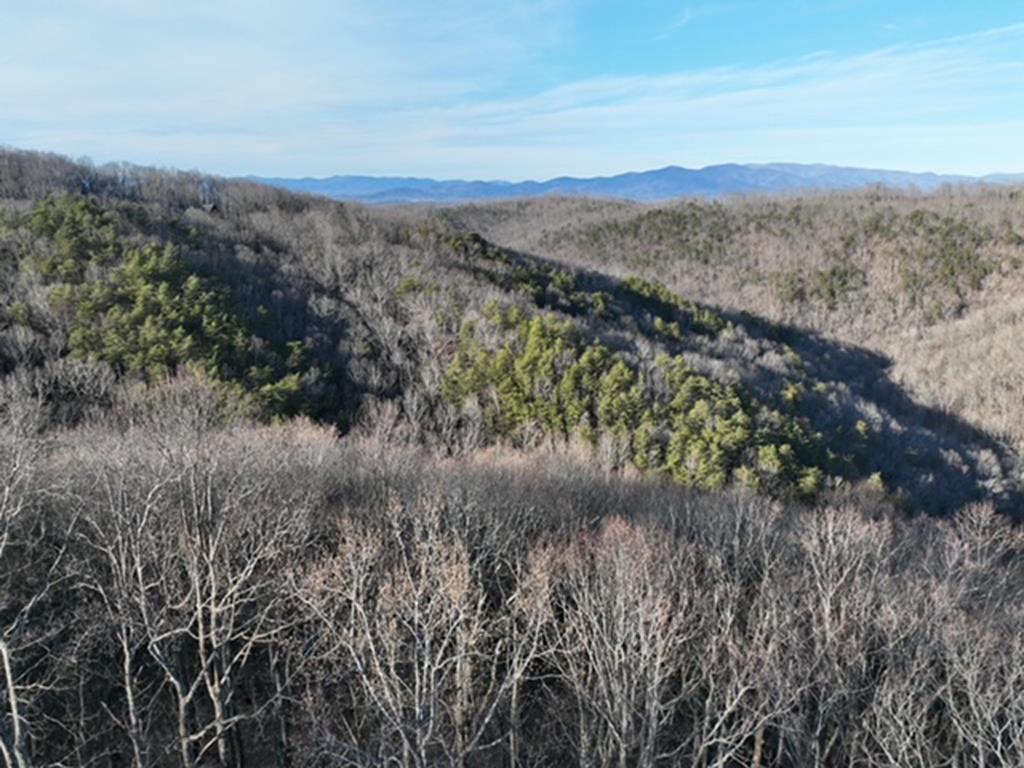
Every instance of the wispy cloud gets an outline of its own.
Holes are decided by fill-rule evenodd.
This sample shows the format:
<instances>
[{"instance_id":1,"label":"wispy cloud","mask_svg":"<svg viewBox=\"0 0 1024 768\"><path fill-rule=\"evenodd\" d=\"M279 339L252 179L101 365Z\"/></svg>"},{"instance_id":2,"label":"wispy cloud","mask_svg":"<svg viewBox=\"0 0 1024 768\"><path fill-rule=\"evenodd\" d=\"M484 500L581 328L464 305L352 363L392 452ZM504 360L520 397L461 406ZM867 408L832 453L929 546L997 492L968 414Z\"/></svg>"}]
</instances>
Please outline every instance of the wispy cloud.
<instances>
[{"instance_id":1,"label":"wispy cloud","mask_svg":"<svg viewBox=\"0 0 1024 768\"><path fill-rule=\"evenodd\" d=\"M574 153L585 147L586 168L594 169L594 158L601 158L603 172L668 162L697 163L734 160L814 160L923 169L977 171L1024 166L1015 127L1024 123L1024 106L1008 95L1024 91L1024 25L915 46L886 48L854 56L817 55L798 60L751 68L720 68L655 77L603 78L569 84L521 99L463 105L435 116L430 122L448 147L469 144L523 148L560 148Z\"/></svg>"},{"instance_id":2,"label":"wispy cloud","mask_svg":"<svg viewBox=\"0 0 1024 768\"><path fill-rule=\"evenodd\" d=\"M1019 169L1024 163L1018 136L1024 135L1024 73L1024 24L917 45L892 46L846 56L827 52L758 66L691 69L657 75L595 77L536 87L570 32L574 0L514 0L496 9L468 0L424 4L389 0L307 0L297 9L265 0L166 3L155 0L40 0L38 6L12 4L0 11L0 27L19 30L0 57L0 142L114 159L134 159L232 173L324 175L337 172L400 173L515 178L612 172L674 163L694 165L726 161L813 161L964 172ZM680 30L708 11L697 5L681 9L674 26Z\"/></svg>"},{"instance_id":3,"label":"wispy cloud","mask_svg":"<svg viewBox=\"0 0 1024 768\"><path fill-rule=\"evenodd\" d=\"M674 16L668 22L665 27L654 39L663 40L672 37L681 30L702 19L715 16L721 16L742 9L745 3L729 3L724 2L712 4L690 5L685 6Z\"/></svg>"},{"instance_id":4,"label":"wispy cloud","mask_svg":"<svg viewBox=\"0 0 1024 768\"><path fill-rule=\"evenodd\" d=\"M668 26L668 31L673 31L681 28L691 23L697 15L695 9L691 7L683 8L683 11L674 18Z\"/></svg>"}]
</instances>

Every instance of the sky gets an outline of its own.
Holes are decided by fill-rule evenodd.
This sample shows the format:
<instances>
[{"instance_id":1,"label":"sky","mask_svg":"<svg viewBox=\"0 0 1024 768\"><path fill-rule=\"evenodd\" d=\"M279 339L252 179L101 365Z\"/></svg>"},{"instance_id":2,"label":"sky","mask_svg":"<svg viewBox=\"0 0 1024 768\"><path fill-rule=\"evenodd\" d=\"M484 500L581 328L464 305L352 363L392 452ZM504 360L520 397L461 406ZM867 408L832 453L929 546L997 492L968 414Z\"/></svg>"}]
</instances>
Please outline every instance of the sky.
<instances>
[{"instance_id":1,"label":"sky","mask_svg":"<svg viewBox=\"0 0 1024 768\"><path fill-rule=\"evenodd\" d=\"M0 145L52 151L100 162L121 161L229 175L316 176L355 174L515 180L604 175L676 165L696 167L729 162L796 162L966 174L1024 171L1024 4L1019 0L775 0L771 2L673 2L669 0L274 0L0 0Z\"/></svg>"}]
</instances>

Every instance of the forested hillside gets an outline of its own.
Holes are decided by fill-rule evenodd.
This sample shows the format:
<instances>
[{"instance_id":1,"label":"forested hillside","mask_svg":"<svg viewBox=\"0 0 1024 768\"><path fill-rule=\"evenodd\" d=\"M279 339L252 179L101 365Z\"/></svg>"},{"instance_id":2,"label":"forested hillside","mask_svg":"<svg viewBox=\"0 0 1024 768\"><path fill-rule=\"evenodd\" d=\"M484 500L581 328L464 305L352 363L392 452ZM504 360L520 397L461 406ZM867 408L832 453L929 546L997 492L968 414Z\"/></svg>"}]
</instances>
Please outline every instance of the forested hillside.
<instances>
[{"instance_id":1,"label":"forested hillside","mask_svg":"<svg viewBox=\"0 0 1024 768\"><path fill-rule=\"evenodd\" d=\"M1024 284L1024 190L951 188L929 196L880 189L840 194L740 199L715 203L683 202L658 208L584 200L556 200L454 209L448 215L455 224L471 228L499 243L580 266L655 278L684 295L696 296L725 310L744 311L872 350L887 358L894 379L920 402L969 421L1020 447L1024 445L1024 421L1018 408L1024 377L1024 357L1015 341L1021 331L1021 289Z\"/></svg>"},{"instance_id":2,"label":"forested hillside","mask_svg":"<svg viewBox=\"0 0 1024 768\"><path fill-rule=\"evenodd\" d=\"M564 216L551 226L539 210L536 249L496 231L491 241L476 232L493 226L489 210L374 210L293 196L264 187L129 169L97 171L31 156L9 154L3 239L5 308L0 347L0 367L49 405L58 424L72 425L125 390L185 374L210 383L230 408L262 420L303 415L341 430L391 428L413 442L452 454L498 443L520 448L552 443L589 445L615 468L628 467L708 490L740 484L778 496L813 498L832 489L867 485L907 508L947 513L970 501L991 499L1008 509L1015 502L1017 465L1013 447L947 411L919 402L892 380L885 355L835 339L834 328L856 313L885 326L914 321L949 293L965 303L994 272L1014 270L1022 249L1010 219L995 242L988 224L949 221L921 212L903 218L947 229L913 240L903 224L890 225L908 257L896 268L916 276L922 294L904 306L889 298L908 287L878 279L878 295L859 301L869 265L833 254L828 270L797 263L784 272L741 262L735 243L745 229L775 228L749 253L772 254L777 229L818 227L810 206L763 203L764 210L691 205L641 212L639 218ZM808 313L753 312L762 302L724 299L733 283L759 293L783 290L788 301ZM533 218L533 209L512 203L502 214L521 223ZM801 236L805 250L822 241L815 228ZM841 199L834 206L841 214L854 203Z\"/></svg>"},{"instance_id":3,"label":"forested hillside","mask_svg":"<svg viewBox=\"0 0 1024 768\"><path fill-rule=\"evenodd\" d=\"M978 177L865 169L814 164L810 165L775 163L771 164L727 164L695 169L674 166L607 177L585 178L561 177L538 182L441 180L402 177L336 176L325 178L256 178L252 180L293 191L317 194L336 199L374 203L425 202L444 204L474 201L528 199L556 195L581 196L642 202L663 202L685 197L722 198L732 195L862 189L876 184L898 189L933 192L947 185L1010 184L1024 182L1024 177L1004 174Z\"/></svg>"},{"instance_id":4,"label":"forested hillside","mask_svg":"<svg viewBox=\"0 0 1024 768\"><path fill-rule=\"evenodd\" d=\"M97 168L46 155L8 151L0 155L0 752L6 765L641 766L1020 765L1024 758L1024 660L1020 537L1022 420L1019 288L1024 270L1024 203L1012 189L916 197L880 192L647 207L571 199L448 208L365 208L223 179L121 166Z\"/></svg>"}]
</instances>

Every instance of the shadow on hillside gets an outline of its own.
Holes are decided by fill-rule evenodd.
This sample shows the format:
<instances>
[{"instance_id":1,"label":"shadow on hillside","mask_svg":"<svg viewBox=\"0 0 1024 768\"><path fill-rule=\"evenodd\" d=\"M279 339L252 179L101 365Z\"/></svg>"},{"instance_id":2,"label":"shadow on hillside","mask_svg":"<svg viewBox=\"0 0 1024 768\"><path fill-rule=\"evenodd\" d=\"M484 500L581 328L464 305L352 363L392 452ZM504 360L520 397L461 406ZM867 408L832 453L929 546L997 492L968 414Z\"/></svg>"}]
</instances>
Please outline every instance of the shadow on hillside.
<instances>
[{"instance_id":1,"label":"shadow on hillside","mask_svg":"<svg viewBox=\"0 0 1024 768\"><path fill-rule=\"evenodd\" d=\"M947 513L974 501L992 500L1002 512L1024 520L1024 492L1013 478L1020 461L1011 449L986 431L949 412L917 402L910 393L891 378L892 359L872 351L835 341L809 330L771 323L744 313L722 313L749 334L788 344L801 358L805 372L811 380L843 383L851 396L837 403L830 413L811 415L819 425L823 416L837 420L828 426L855 436L857 421L863 419L873 427L861 451L870 472L879 471L892 487L903 489L914 505L930 513ZM768 386L777 385L768 375Z\"/></svg>"},{"instance_id":2,"label":"shadow on hillside","mask_svg":"<svg viewBox=\"0 0 1024 768\"><path fill-rule=\"evenodd\" d=\"M840 456L833 463L844 475L865 478L877 472L891 491L906 499L911 508L938 515L948 514L972 502L990 500L1003 512L1024 520L1024 494L1013 474L1020 465L1012 450L988 433L952 414L921 404L891 378L892 360L872 351L831 340L812 331L774 323L746 313L724 311L689 301L695 315L712 314L735 326L763 352L797 354L805 391L798 405L785 405L780 394L793 380L792 371L740 357L750 351L714 342L714 334L695 321L680 341L669 340L654 331L648 317L662 310L664 302L651 302L621 280L590 270L573 270L577 291L612 296L613 316L600 317L550 291L548 274L569 268L554 260L488 245L503 257L453 259L452 266L480 279L509 290L511 274L541 276L533 298L538 307L575 315L588 335L612 348L628 349L630 333L674 353L703 355L740 371L745 386L758 399L807 418L823 436L825 445ZM678 315L687 322L685 307Z\"/></svg>"},{"instance_id":3,"label":"shadow on hillside","mask_svg":"<svg viewBox=\"0 0 1024 768\"><path fill-rule=\"evenodd\" d=\"M198 274L214 278L229 291L234 309L247 329L273 345L280 347L293 340L304 340L310 344L312 358L329 374L314 382L311 394L315 396L311 415L320 420L337 424L340 414L354 414L360 405L362 393L351 377L347 348L353 325L360 321L356 313L324 313L313 311L315 295L323 295L326 289L284 273L292 252L284 246L267 238L260 237L250 242L231 233L221 235L212 227L194 227L190 230L176 221L157 221L136 222L145 234L177 245L183 258Z\"/></svg>"}]
</instances>

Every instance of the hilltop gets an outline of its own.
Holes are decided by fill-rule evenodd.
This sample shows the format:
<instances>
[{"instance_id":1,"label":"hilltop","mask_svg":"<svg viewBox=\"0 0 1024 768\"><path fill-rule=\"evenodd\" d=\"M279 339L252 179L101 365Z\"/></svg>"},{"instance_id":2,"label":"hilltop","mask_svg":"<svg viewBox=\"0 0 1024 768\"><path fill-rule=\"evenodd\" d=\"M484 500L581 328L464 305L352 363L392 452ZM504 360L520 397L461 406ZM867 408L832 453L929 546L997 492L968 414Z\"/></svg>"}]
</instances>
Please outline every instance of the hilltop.
<instances>
[{"instance_id":1,"label":"hilltop","mask_svg":"<svg viewBox=\"0 0 1024 768\"><path fill-rule=\"evenodd\" d=\"M561 177L543 181L490 181L440 180L410 177L336 176L324 178L251 178L251 180L294 191L318 194L337 199L379 204L396 203L456 203L473 201L525 199L554 196L571 196L629 200L637 202L660 202L686 197L719 198L735 195L860 189L876 185L928 193L946 186L994 185L1024 183L1024 174L996 174L978 177L843 167L820 164L769 163L765 164L725 164L693 169L671 166L655 170L625 173L609 177L581 178Z\"/></svg>"}]
</instances>

